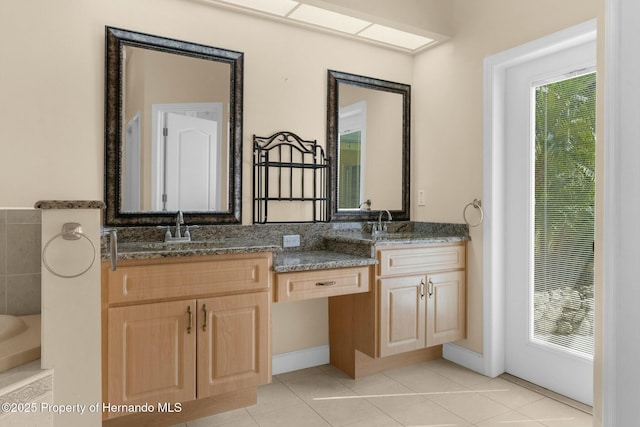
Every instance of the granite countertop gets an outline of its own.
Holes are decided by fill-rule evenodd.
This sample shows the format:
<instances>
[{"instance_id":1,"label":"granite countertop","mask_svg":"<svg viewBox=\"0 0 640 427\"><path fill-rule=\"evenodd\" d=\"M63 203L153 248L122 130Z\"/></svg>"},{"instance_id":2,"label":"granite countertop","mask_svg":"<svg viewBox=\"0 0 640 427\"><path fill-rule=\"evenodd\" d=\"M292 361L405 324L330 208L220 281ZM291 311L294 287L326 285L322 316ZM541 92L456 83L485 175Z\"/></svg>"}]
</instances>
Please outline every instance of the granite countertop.
<instances>
[{"instance_id":1,"label":"granite countertop","mask_svg":"<svg viewBox=\"0 0 640 427\"><path fill-rule=\"evenodd\" d=\"M259 244L251 244L241 239L223 239L225 240L207 241L195 241L184 243L174 243L152 242L118 243L118 260L145 259L152 259L176 257L184 257L229 254L243 253L276 252L281 250L281 247L277 245ZM109 252L102 254L102 260L109 260Z\"/></svg>"},{"instance_id":2,"label":"granite countertop","mask_svg":"<svg viewBox=\"0 0 640 427\"><path fill-rule=\"evenodd\" d=\"M369 258L337 252L320 250L313 251L295 251L279 252L275 258L273 270L277 273L312 270L351 267L366 266L376 264L375 258Z\"/></svg>"},{"instance_id":3,"label":"granite countertop","mask_svg":"<svg viewBox=\"0 0 640 427\"><path fill-rule=\"evenodd\" d=\"M429 233L411 232L402 232L400 233L384 233L377 235L373 235L369 233L346 233L332 238L339 242L352 243L368 243L374 246L381 246L428 243L444 243L461 242L470 240L469 236L456 235L458 236L444 235L434 235Z\"/></svg>"},{"instance_id":4,"label":"granite countertop","mask_svg":"<svg viewBox=\"0 0 640 427\"><path fill-rule=\"evenodd\" d=\"M135 228L118 230L118 235L122 234L124 239L118 242L118 260L136 260L246 253L274 252L274 268L275 273L372 265L376 263L375 252L377 247L396 245L463 242L469 240L468 227L458 224L424 223L408 223L393 223L390 232L374 236L359 224L337 224L316 224L307 227L289 224L281 226L272 225L213 227L200 227L197 232L200 239L183 243L165 243L160 240L162 231L154 228ZM302 244L300 248L283 250L281 243L283 234L298 234L302 236ZM102 260L109 261L109 248L105 239L102 240Z\"/></svg>"}]
</instances>

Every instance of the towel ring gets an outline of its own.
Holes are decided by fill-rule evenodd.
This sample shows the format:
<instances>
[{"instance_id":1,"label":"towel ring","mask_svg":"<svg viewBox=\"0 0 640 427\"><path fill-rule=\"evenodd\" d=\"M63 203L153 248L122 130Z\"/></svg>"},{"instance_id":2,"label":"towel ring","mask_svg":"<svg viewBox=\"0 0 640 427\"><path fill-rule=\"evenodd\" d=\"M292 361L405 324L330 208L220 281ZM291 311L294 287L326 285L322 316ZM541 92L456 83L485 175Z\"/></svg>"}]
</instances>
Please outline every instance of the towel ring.
<instances>
[{"instance_id":1,"label":"towel ring","mask_svg":"<svg viewBox=\"0 0 640 427\"><path fill-rule=\"evenodd\" d=\"M92 267L95 262L96 256L96 249L94 244L89 237L86 236L82 231L81 223L64 223L61 232L53 236L46 244L43 249L42 258L43 263L46 269L57 277L66 278L75 278L80 276L87 272ZM76 274L69 275L61 274L53 270L48 264L46 256L47 250L50 244L59 237L61 237L65 240L79 240L83 238L89 242L93 251L93 257L88 267Z\"/></svg>"},{"instance_id":2,"label":"towel ring","mask_svg":"<svg viewBox=\"0 0 640 427\"><path fill-rule=\"evenodd\" d=\"M468 203L465 207L463 211L463 216L465 223L471 227L475 227L480 225L483 221L484 217L484 213L481 200L477 199L474 199L473 202ZM470 206L474 207L480 211L480 218L478 222L474 224L471 224L468 220L466 214L467 214L467 210Z\"/></svg>"}]
</instances>

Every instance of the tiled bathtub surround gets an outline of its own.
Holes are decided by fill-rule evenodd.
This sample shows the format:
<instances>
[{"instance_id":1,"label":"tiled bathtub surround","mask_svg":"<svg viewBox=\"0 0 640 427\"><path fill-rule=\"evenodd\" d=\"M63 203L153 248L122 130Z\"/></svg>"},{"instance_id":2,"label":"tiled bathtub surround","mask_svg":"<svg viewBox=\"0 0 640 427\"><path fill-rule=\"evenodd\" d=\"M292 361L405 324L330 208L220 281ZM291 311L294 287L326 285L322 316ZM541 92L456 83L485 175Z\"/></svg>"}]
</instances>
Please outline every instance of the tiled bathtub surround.
<instances>
[{"instance_id":1,"label":"tiled bathtub surround","mask_svg":"<svg viewBox=\"0 0 640 427\"><path fill-rule=\"evenodd\" d=\"M22 315L39 314L41 310L41 211L37 209L0 209L0 314Z\"/></svg>"}]
</instances>

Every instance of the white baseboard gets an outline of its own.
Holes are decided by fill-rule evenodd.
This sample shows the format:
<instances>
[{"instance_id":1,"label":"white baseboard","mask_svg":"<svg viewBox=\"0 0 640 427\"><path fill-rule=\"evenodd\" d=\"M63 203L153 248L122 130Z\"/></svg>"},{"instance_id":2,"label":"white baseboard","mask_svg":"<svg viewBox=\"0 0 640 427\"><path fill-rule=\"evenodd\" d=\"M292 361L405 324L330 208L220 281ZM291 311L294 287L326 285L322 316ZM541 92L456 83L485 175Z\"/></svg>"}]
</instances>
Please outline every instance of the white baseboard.
<instances>
[{"instance_id":1,"label":"white baseboard","mask_svg":"<svg viewBox=\"0 0 640 427\"><path fill-rule=\"evenodd\" d=\"M329 346L327 345L281 354L272 355L272 374L275 375L316 366L328 364L330 360Z\"/></svg>"},{"instance_id":2,"label":"white baseboard","mask_svg":"<svg viewBox=\"0 0 640 427\"><path fill-rule=\"evenodd\" d=\"M485 370L485 363L484 356L481 354L452 343L443 344L443 358L450 361L484 375L490 375Z\"/></svg>"}]
</instances>

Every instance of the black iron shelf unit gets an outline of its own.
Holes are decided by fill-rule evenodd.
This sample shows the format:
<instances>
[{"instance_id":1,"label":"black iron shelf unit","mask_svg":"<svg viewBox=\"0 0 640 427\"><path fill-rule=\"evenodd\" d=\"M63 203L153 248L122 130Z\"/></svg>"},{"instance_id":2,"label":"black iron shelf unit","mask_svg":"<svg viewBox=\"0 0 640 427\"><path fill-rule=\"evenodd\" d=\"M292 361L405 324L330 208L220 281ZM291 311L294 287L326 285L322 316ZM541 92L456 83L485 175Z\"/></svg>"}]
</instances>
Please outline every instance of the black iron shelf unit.
<instances>
[{"instance_id":1,"label":"black iron shelf unit","mask_svg":"<svg viewBox=\"0 0 640 427\"><path fill-rule=\"evenodd\" d=\"M282 131L267 137L253 136L254 166L253 196L254 202L254 223L313 222L329 222L329 195L330 159L326 156L323 148L314 140L304 140L292 132ZM290 218L295 212L297 208L300 218Z\"/></svg>"}]
</instances>

